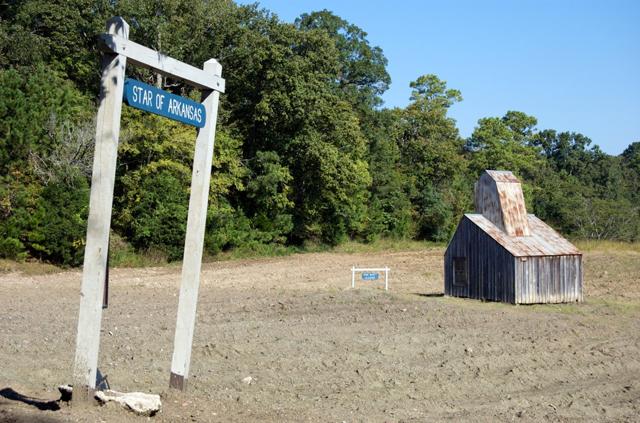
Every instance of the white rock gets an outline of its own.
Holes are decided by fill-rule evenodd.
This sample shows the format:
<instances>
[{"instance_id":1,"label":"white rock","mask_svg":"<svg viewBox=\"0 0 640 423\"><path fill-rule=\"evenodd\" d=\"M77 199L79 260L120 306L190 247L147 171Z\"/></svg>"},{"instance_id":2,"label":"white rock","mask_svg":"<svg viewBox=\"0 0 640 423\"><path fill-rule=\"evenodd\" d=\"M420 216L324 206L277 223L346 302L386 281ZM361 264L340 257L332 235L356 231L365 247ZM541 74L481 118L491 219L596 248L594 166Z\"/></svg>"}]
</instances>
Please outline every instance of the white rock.
<instances>
[{"instance_id":1,"label":"white rock","mask_svg":"<svg viewBox=\"0 0 640 423\"><path fill-rule=\"evenodd\" d=\"M144 415L151 416L161 409L161 405L160 396L155 394L148 394L139 392L123 393L111 390L104 391L97 391L94 397L104 404L111 401L121 404L124 407L140 415Z\"/></svg>"},{"instance_id":2,"label":"white rock","mask_svg":"<svg viewBox=\"0 0 640 423\"><path fill-rule=\"evenodd\" d=\"M242 381L243 383L248 384L252 384L253 382L253 378L250 376L248 376L242 379Z\"/></svg>"}]
</instances>

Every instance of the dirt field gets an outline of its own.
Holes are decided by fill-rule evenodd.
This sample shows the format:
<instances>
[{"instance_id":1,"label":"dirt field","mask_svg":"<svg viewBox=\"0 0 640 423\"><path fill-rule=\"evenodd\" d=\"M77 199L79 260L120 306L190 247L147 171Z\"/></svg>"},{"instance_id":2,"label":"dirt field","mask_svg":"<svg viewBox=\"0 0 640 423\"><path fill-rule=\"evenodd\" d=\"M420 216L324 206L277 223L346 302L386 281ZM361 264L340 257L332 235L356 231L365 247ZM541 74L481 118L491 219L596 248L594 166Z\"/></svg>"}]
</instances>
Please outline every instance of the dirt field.
<instances>
[{"instance_id":1,"label":"dirt field","mask_svg":"<svg viewBox=\"0 0 640 423\"><path fill-rule=\"evenodd\" d=\"M299 421L345 422L368 421L640 421L640 254L636 251L592 251L585 253L585 303L580 305L515 306L443 297L442 249L420 251L361 254L306 254L280 258L209 263L204 265L188 393L178 393L167 389L178 297L180 267L112 270L110 306L103 315L100 367L115 390L161 393L164 409L150 420L167 422L182 421L262 422ZM49 402L58 399L57 384L69 383L74 352L81 272L73 271L39 276L10 273L0 274L0 421L16 422L119 421L148 421L114 406L85 408ZM391 266L390 292L371 282L358 281L358 289L349 290L351 265ZM247 376L254 378L251 384L241 382Z\"/></svg>"}]
</instances>

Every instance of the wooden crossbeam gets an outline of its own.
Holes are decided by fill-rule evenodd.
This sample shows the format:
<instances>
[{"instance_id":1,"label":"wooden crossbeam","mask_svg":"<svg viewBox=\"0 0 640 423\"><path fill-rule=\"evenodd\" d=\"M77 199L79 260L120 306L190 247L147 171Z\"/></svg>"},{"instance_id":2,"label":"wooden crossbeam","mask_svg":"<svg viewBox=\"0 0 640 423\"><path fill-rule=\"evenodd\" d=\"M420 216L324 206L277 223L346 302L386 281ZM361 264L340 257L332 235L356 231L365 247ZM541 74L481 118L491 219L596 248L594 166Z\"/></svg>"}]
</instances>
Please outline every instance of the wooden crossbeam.
<instances>
[{"instance_id":1,"label":"wooden crossbeam","mask_svg":"<svg viewBox=\"0 0 640 423\"><path fill-rule=\"evenodd\" d=\"M105 33L100 36L100 40L102 48L110 52L122 55L127 57L130 63L140 66L153 69L165 76L173 77L181 80L199 89L209 89L224 93L225 89L225 81L222 77L214 75L203 70L169 57L162 53L136 43L118 35Z\"/></svg>"}]
</instances>

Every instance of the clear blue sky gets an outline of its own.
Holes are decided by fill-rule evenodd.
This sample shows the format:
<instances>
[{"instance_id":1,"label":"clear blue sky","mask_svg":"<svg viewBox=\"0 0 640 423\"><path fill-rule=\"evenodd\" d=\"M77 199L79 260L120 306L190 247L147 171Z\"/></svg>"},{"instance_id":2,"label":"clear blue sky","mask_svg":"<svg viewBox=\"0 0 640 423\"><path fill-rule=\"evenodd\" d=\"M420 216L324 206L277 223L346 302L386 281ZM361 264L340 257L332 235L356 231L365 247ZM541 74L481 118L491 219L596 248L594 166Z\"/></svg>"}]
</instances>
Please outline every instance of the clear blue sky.
<instances>
[{"instance_id":1,"label":"clear blue sky","mask_svg":"<svg viewBox=\"0 0 640 423\"><path fill-rule=\"evenodd\" d=\"M457 121L462 136L469 136L481 117L502 116L507 110L519 110L538 118L538 128L582 132L609 154L620 154L631 142L640 141L640 0L574 0L481 0L424 1L416 0L377 1L353 0L261 0L259 5L277 14L284 22L291 22L303 12L326 9L366 30L371 45L381 46L389 62L387 69L392 79L391 87L383 96L386 107L407 106L410 93L409 82L423 74L434 73L447 82L449 87L461 90L464 101L452 107L451 114ZM254 2L241 0L241 5Z\"/></svg>"}]
</instances>

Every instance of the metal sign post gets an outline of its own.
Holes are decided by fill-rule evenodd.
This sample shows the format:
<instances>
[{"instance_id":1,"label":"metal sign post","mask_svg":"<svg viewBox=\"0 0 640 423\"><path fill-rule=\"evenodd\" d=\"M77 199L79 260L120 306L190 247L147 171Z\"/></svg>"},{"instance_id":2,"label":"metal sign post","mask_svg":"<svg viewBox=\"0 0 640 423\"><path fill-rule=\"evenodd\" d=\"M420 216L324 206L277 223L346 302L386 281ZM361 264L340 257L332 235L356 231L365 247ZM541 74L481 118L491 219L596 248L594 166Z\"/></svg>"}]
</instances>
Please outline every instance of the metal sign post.
<instances>
[{"instance_id":1,"label":"metal sign post","mask_svg":"<svg viewBox=\"0 0 640 423\"><path fill-rule=\"evenodd\" d=\"M73 375L74 385L74 400L89 400L96 387L96 380L105 275L107 268L108 245L123 96L133 106L199 127L196 141L180 294L170 381L170 386L185 390L188 373L194 327L213 152L219 95L224 89L224 80L221 76L221 66L214 58L204 63L204 69L199 69L128 40L129 26L120 16L108 20L106 33L100 37L105 53L103 57L101 86L96 131L96 138L86 241ZM127 62L152 69L161 74L178 79L202 90L202 104L153 88L137 81L127 83L129 89L125 97L125 70Z\"/></svg>"}]
</instances>

